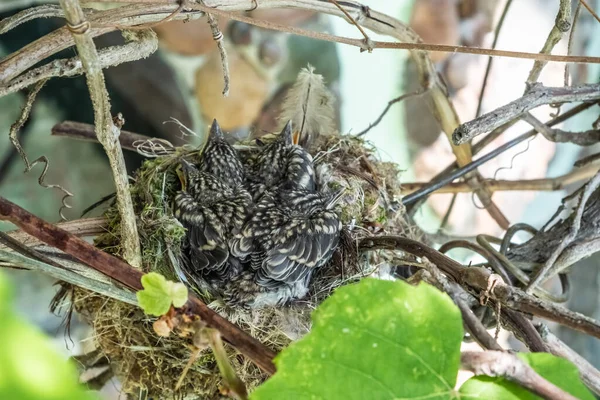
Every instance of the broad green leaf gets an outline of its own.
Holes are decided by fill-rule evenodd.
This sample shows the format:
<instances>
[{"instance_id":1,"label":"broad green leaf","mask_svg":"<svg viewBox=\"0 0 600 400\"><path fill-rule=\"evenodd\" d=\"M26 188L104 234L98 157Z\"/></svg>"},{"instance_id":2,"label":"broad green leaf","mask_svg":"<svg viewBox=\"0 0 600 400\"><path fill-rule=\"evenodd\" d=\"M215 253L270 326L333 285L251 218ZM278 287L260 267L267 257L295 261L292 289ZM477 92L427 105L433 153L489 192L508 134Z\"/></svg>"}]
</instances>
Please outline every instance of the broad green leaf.
<instances>
[{"instance_id":1,"label":"broad green leaf","mask_svg":"<svg viewBox=\"0 0 600 400\"><path fill-rule=\"evenodd\" d=\"M9 292L10 287L6 278L0 272L0 298L4 305L0 309L0 384L0 399L23 400L61 400L65 399L84 400L98 399L97 396L85 390L78 382L77 372L75 366L57 352L49 339L35 327L20 319L12 310L9 303L10 297Z\"/></svg>"},{"instance_id":2,"label":"broad green leaf","mask_svg":"<svg viewBox=\"0 0 600 400\"><path fill-rule=\"evenodd\" d=\"M447 295L424 283L415 287L400 281L386 281L368 278L356 284L340 288L313 313L313 327L311 333L282 352L275 360L277 373L251 395L252 400L281 399L411 399L416 398L439 399L452 398L458 370L463 329L460 312Z\"/></svg>"},{"instance_id":3,"label":"broad green leaf","mask_svg":"<svg viewBox=\"0 0 600 400\"><path fill-rule=\"evenodd\" d=\"M588 390L580 380L577 368L571 363L563 358L557 357L547 353L522 353L518 356L527 363L540 375L547 380L578 398L584 400L594 400L594 396ZM461 399L474 400L486 399L491 400L536 400L542 398L514 383L502 378L495 378L484 376L476 376L466 381L459 390L462 395Z\"/></svg>"},{"instance_id":4,"label":"broad green leaf","mask_svg":"<svg viewBox=\"0 0 600 400\"><path fill-rule=\"evenodd\" d=\"M141 281L144 289L136 293L139 304L146 314L150 315L159 316L164 315L169 309L172 303L176 307L181 307L187 300L188 295L186 287L182 284L169 281L162 275L157 273L152 272L142 276Z\"/></svg>"},{"instance_id":5,"label":"broad green leaf","mask_svg":"<svg viewBox=\"0 0 600 400\"><path fill-rule=\"evenodd\" d=\"M188 298L188 291L183 283L177 283L171 282L170 293L170 298L171 296L173 306L177 308L181 307L187 302Z\"/></svg>"}]
</instances>

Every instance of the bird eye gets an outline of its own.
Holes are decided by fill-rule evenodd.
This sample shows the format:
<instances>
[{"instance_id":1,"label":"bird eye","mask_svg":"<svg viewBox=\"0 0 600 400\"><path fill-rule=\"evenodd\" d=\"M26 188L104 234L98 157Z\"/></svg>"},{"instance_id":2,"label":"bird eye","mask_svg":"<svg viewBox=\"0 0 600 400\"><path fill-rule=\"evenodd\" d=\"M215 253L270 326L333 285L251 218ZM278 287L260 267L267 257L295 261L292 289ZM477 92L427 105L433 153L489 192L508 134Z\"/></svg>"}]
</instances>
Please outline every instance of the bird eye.
<instances>
[{"instance_id":1,"label":"bird eye","mask_svg":"<svg viewBox=\"0 0 600 400\"><path fill-rule=\"evenodd\" d=\"M255 140L256 145L261 147L265 146L265 143L261 140L258 138L256 139Z\"/></svg>"}]
</instances>

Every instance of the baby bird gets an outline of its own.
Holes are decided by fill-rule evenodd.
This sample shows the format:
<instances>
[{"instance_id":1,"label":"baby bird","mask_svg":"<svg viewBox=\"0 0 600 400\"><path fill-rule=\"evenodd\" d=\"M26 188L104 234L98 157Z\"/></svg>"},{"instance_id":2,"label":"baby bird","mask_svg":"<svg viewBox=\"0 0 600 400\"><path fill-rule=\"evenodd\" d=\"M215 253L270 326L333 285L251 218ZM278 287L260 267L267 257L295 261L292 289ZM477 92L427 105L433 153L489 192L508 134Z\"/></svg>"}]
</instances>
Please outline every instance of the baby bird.
<instances>
[{"instance_id":1,"label":"baby bird","mask_svg":"<svg viewBox=\"0 0 600 400\"><path fill-rule=\"evenodd\" d=\"M232 187L210 173L202 172L190 163L182 159L182 169L180 173L180 178L182 182L182 190L176 194L174 202L174 214L187 230L185 243L183 247L183 265L186 276L193 279L197 276L202 276L208 281L214 279L222 281L238 273L235 260L231 260L228 242L242 228L251 207L252 201L250 194L240 185Z\"/></svg>"},{"instance_id":2,"label":"baby bird","mask_svg":"<svg viewBox=\"0 0 600 400\"><path fill-rule=\"evenodd\" d=\"M283 186L278 191L267 191L256 205L253 215L233 241L231 247L232 254L242 259L249 259L251 268L255 271L254 280L257 285L271 293L271 299L261 301L274 304L282 304L293 298L303 297L308 290L308 283L313 272L328 262L337 246L342 225L340 219L333 209L343 194L343 190L327 198L319 193L304 189Z\"/></svg>"},{"instance_id":3,"label":"baby bird","mask_svg":"<svg viewBox=\"0 0 600 400\"><path fill-rule=\"evenodd\" d=\"M199 171L211 174L218 179L232 187L242 185L244 180L244 168L237 152L226 140L218 123L215 118L211 126L207 142L199 158Z\"/></svg>"},{"instance_id":4,"label":"baby bird","mask_svg":"<svg viewBox=\"0 0 600 400\"><path fill-rule=\"evenodd\" d=\"M259 199L267 190L272 190L283 185L306 189L312 191L316 190L316 182L312 156L303 148L294 143L292 132L291 120L274 141L264 146L260 153L250 162L248 175L249 189L255 201Z\"/></svg>"}]
</instances>

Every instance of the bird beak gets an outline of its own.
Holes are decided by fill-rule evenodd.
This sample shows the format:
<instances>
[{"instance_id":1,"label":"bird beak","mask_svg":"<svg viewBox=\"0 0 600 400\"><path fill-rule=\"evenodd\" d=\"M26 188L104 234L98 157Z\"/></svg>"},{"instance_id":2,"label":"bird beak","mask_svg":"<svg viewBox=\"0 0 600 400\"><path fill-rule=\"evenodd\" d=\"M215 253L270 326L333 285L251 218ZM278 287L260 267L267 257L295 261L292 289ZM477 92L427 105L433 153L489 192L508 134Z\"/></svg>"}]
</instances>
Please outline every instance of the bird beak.
<instances>
[{"instance_id":1,"label":"bird beak","mask_svg":"<svg viewBox=\"0 0 600 400\"><path fill-rule=\"evenodd\" d=\"M292 129L292 122L291 120L286 123L286 124L281 133L281 136L285 142L285 143L289 144L293 144Z\"/></svg>"},{"instance_id":2,"label":"bird beak","mask_svg":"<svg viewBox=\"0 0 600 400\"><path fill-rule=\"evenodd\" d=\"M328 202L327 201L326 209L330 209L334 208L346 192L346 188L342 188L338 190L339 191L333 193L330 198Z\"/></svg>"},{"instance_id":3,"label":"bird beak","mask_svg":"<svg viewBox=\"0 0 600 400\"><path fill-rule=\"evenodd\" d=\"M295 131L292 136L292 142L294 145L298 145L299 143L300 136L300 132L299 131Z\"/></svg>"},{"instance_id":4,"label":"bird beak","mask_svg":"<svg viewBox=\"0 0 600 400\"><path fill-rule=\"evenodd\" d=\"M216 119L214 119L211 126L210 131L209 138L217 138L222 139L224 136L222 131Z\"/></svg>"},{"instance_id":5,"label":"bird beak","mask_svg":"<svg viewBox=\"0 0 600 400\"><path fill-rule=\"evenodd\" d=\"M176 172L178 176L181 183L182 189L182 190L186 190L188 182L188 178L190 174L191 173L196 170L195 166L186 160L182 158L181 161L180 168L177 168Z\"/></svg>"}]
</instances>

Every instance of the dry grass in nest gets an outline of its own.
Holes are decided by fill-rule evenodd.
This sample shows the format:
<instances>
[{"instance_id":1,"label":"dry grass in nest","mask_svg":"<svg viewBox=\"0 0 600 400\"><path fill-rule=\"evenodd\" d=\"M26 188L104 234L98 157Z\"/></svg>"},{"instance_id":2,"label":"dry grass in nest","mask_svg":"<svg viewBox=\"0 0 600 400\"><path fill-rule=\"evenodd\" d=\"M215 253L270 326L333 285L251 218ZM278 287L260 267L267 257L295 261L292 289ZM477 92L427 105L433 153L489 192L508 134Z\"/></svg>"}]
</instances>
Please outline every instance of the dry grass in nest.
<instances>
[{"instance_id":1,"label":"dry grass in nest","mask_svg":"<svg viewBox=\"0 0 600 400\"><path fill-rule=\"evenodd\" d=\"M269 307L253 310L236 309L229 307L207 293L198 293L201 298L219 313L277 352L310 331L310 313L338 287L377 273L380 266L390 262L384 254L375 252L365 256L357 254L356 241L362 237L380 234L398 234L418 239L415 229L404 220L404 210L400 202L399 170L395 164L378 161L375 150L361 139L349 136L321 136L311 152L315 157L318 182L325 191L345 187L347 192L341 202L340 214L345 228L338 249L329 263L315 274L310 285L308 296L285 307ZM153 318L146 316L140 309L78 289L75 295L76 309L85 315L93 326L97 344L111 361L115 372L122 382L125 391L131 393L141 388L157 398L219 398L219 386L221 381L215 361L209 350L203 353L186 375L179 391L175 393L174 389L191 354L189 340L177 337L161 338L152 329ZM136 210L143 251L143 267L146 272L157 271L174 280L173 267L181 241L186 232L170 212L170 202L178 188L178 181L175 171L181 157L194 157L197 151L181 148L176 153L147 161L137 174L132 194ZM259 369L229 346L232 362L240 377L250 389L259 384L266 378ZM110 223L110 232L97 239L97 245L118 255L118 214L112 207L107 213ZM242 156L247 158L255 149L243 145Z\"/></svg>"}]
</instances>

